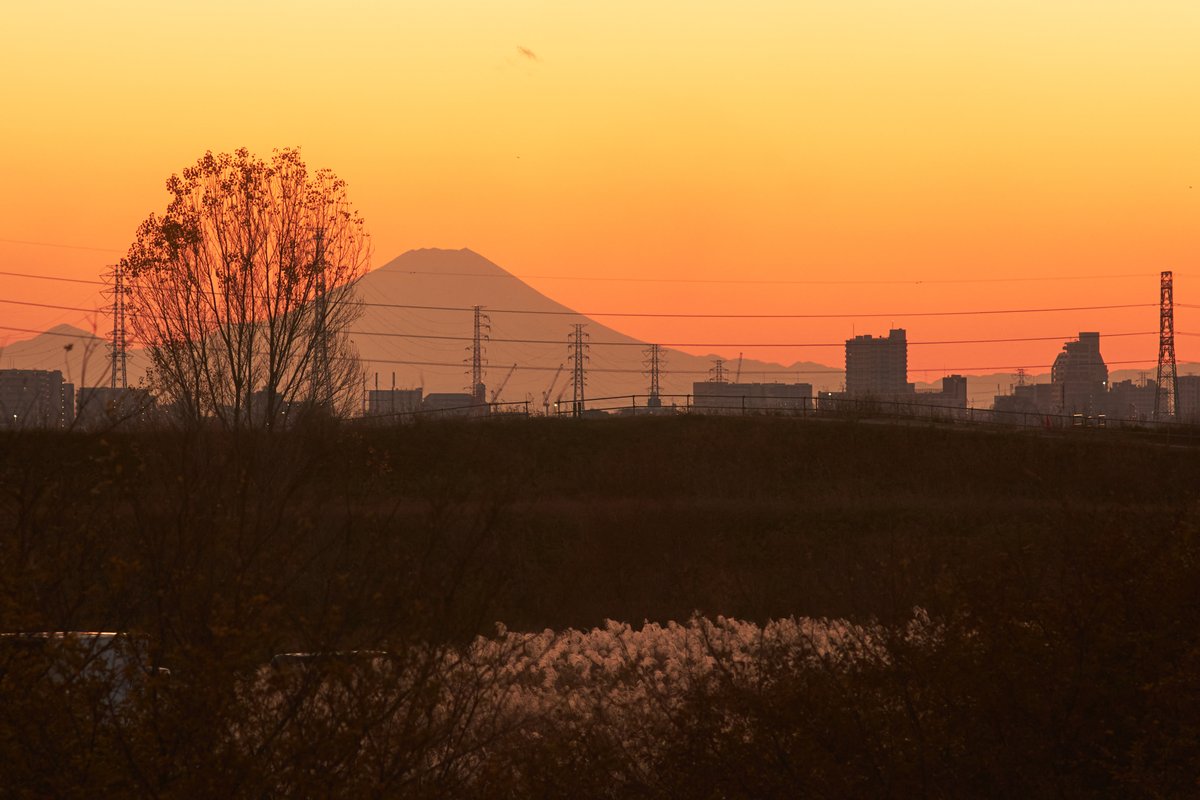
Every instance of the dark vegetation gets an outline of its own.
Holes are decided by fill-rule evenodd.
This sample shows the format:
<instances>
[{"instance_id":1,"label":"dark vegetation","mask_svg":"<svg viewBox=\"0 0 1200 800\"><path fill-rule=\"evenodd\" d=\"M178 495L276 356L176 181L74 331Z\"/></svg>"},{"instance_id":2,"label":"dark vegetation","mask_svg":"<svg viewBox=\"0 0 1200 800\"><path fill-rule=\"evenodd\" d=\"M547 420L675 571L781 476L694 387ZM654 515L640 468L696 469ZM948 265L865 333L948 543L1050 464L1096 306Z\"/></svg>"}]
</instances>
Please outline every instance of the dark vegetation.
<instances>
[{"instance_id":1,"label":"dark vegetation","mask_svg":"<svg viewBox=\"0 0 1200 800\"><path fill-rule=\"evenodd\" d=\"M835 422L685 418L671 419L417 424L388 429L314 428L271 434L12 435L0 440L0 630L122 630L146 636L151 663L172 673L139 683L133 698L114 710L44 673L0 660L0 787L13 796L323 796L957 797L962 796L1171 797L1200 794L1200 549L1197 538L1200 451L1114 432L1078 431L1055 436ZM670 693L636 732L598 706L582 722L543 712L503 713L480 699L503 689L500 664L447 665L475 635L491 635L497 620L516 631L688 619L694 613L762 621L788 616L831 617L876 626L888 657L868 664L797 664L791 653L763 647L751 680L715 648L716 671ZM329 695L326 676L283 679L265 667L274 653L387 650L390 666L350 680L352 691ZM920 614L928 614L936 637L904 635Z\"/></svg>"}]
</instances>

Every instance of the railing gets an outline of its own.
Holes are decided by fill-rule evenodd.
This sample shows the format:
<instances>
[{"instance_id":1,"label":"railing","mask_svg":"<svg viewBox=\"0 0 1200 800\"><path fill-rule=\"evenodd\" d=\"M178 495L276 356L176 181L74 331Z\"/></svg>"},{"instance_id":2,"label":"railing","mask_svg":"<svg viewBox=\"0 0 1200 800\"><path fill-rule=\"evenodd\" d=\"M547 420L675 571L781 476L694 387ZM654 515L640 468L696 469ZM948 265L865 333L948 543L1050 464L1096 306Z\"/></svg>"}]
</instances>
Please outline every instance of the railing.
<instances>
[{"instance_id":1,"label":"railing","mask_svg":"<svg viewBox=\"0 0 1200 800\"><path fill-rule=\"evenodd\" d=\"M735 416L784 416L815 419L889 420L902 423L923 421L935 424L958 424L1049 431L1090 430L1127 430L1154 431L1187 439L1200 439L1200 426L1183 422L1117 418L1098 414L1043 413L1032 411L1005 411L909 400L886 400L871 398L772 398L755 395L722 396L683 394L659 394L659 406L649 405L650 396L634 394L589 398L577 414L573 401L561 402L552 407L549 415L557 417L704 414Z\"/></svg>"}]
</instances>

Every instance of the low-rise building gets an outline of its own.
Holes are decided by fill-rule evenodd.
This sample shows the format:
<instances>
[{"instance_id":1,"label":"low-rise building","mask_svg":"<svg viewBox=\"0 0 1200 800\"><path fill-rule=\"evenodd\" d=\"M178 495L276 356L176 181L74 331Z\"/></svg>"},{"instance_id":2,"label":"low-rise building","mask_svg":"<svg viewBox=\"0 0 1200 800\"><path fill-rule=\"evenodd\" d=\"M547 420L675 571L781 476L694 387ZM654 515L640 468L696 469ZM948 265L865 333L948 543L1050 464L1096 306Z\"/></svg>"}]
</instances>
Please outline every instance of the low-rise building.
<instances>
[{"instance_id":1,"label":"low-rise building","mask_svg":"<svg viewBox=\"0 0 1200 800\"><path fill-rule=\"evenodd\" d=\"M1009 424L1043 424L1043 417L1063 415L1063 384L1043 383L1041 384L1022 384L1014 386L1011 394L995 396L993 406L995 422Z\"/></svg>"},{"instance_id":2,"label":"low-rise building","mask_svg":"<svg viewBox=\"0 0 1200 800\"><path fill-rule=\"evenodd\" d=\"M486 415L489 410L488 404L478 402L471 393L431 393L422 399L420 411L422 417L467 416L475 416Z\"/></svg>"},{"instance_id":3,"label":"low-rise building","mask_svg":"<svg viewBox=\"0 0 1200 800\"><path fill-rule=\"evenodd\" d=\"M952 411L966 409L968 404L967 377L960 375L954 374L942 377L942 388L938 391L917 391L908 401L915 405L933 408L940 408Z\"/></svg>"},{"instance_id":4,"label":"low-rise building","mask_svg":"<svg viewBox=\"0 0 1200 800\"><path fill-rule=\"evenodd\" d=\"M143 427L152 423L156 410L155 398L145 389L132 388L84 387L78 390L78 409L77 426L84 430L106 430L114 428Z\"/></svg>"},{"instance_id":5,"label":"low-rise building","mask_svg":"<svg viewBox=\"0 0 1200 800\"><path fill-rule=\"evenodd\" d=\"M370 417L387 418L394 420L421 410L424 397L422 387L414 389L377 389L369 390L367 394L367 403L366 416Z\"/></svg>"},{"instance_id":6,"label":"low-rise building","mask_svg":"<svg viewBox=\"0 0 1200 800\"><path fill-rule=\"evenodd\" d=\"M1129 379L1112 383L1101 407L1102 412L1110 419L1125 421L1153 421L1158 384L1153 380L1147 380L1139 384Z\"/></svg>"},{"instance_id":7,"label":"low-rise building","mask_svg":"<svg viewBox=\"0 0 1200 800\"><path fill-rule=\"evenodd\" d=\"M1181 375L1177 377L1176 421L1191 424L1200 424L1200 375Z\"/></svg>"},{"instance_id":8,"label":"low-rise building","mask_svg":"<svg viewBox=\"0 0 1200 800\"><path fill-rule=\"evenodd\" d=\"M814 410L812 385L807 383L733 383L706 381L693 383L693 411L705 413L739 414L743 413L784 412L801 413Z\"/></svg>"}]
</instances>

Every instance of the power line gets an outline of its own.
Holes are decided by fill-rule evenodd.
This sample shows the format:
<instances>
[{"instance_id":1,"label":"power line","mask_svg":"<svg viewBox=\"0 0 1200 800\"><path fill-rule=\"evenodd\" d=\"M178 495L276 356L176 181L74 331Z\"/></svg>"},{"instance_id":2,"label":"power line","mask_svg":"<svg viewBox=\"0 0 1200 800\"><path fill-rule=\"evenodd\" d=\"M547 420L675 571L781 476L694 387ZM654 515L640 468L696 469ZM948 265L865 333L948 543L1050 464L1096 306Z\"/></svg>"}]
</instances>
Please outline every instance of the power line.
<instances>
[{"instance_id":1,"label":"power line","mask_svg":"<svg viewBox=\"0 0 1200 800\"><path fill-rule=\"evenodd\" d=\"M659 346L670 347L823 348L843 348L846 342L824 343L782 342L777 343L715 342L692 343L686 342L662 342ZM1009 343L1048 341L1066 341L1077 334L1048 336L993 338L954 340L909 341L908 346L914 346ZM474 336L459 336L352 330L345 331L350 335L443 341L473 341ZM490 342L499 343L561 345L560 341L547 339L489 338ZM629 342L591 341L592 346L646 347L646 343L634 341ZM39 334L73 336L69 334L26 328L0 326L0 329ZM1104 333L1105 338L1146 336L1157 335L1154 331L1136 332ZM30 304L45 307L69 310L82 310L71 307ZM1186 332L1177 332L1178 335L1191 336L1200 335ZM97 311L104 311L107 309L87 309Z\"/></svg>"},{"instance_id":2,"label":"power line","mask_svg":"<svg viewBox=\"0 0 1200 800\"><path fill-rule=\"evenodd\" d=\"M41 303L29 301L13 300L0 298L0 303L15 305L61 310L86 312L89 313L100 313L105 312L109 309L103 308L87 308Z\"/></svg>"},{"instance_id":3,"label":"power line","mask_svg":"<svg viewBox=\"0 0 1200 800\"><path fill-rule=\"evenodd\" d=\"M1138 303L1088 306L978 310L910 312L829 313L825 314L723 314L701 313L627 312L584 312L565 310L503 309L489 307L489 314L518 314L548 316L577 316L590 317L717 319L837 319L931 317L993 315L1088 311L1158 307L1156 303ZM365 306L461 312L470 311L472 307L439 306L379 303L363 303Z\"/></svg>"},{"instance_id":4,"label":"power line","mask_svg":"<svg viewBox=\"0 0 1200 800\"><path fill-rule=\"evenodd\" d=\"M718 348L722 347L769 348L841 348L845 346L845 341L833 342L784 342L756 343L738 342L661 342L658 346L669 347ZM951 340L908 341L907 346L1009 343L1048 341L1067 341L1078 334L1047 336ZM347 334L356 335L428 340L473 341L471 336L402 333L394 332L348 330ZM557 340L513 338L488 338L493 343L533 344L560 344ZM645 348L647 343L636 341L621 342L613 341L591 341L592 346L630 347ZM1105 333L1104 338L1144 336L1158 335L1155 331L1137 332Z\"/></svg>"},{"instance_id":5,"label":"power line","mask_svg":"<svg viewBox=\"0 0 1200 800\"><path fill-rule=\"evenodd\" d=\"M104 281L74 278L62 276L42 275L31 273L4 271L0 271L0 275L6 276L28 278L43 280L66 282L103 286L107 285Z\"/></svg>"},{"instance_id":6,"label":"power line","mask_svg":"<svg viewBox=\"0 0 1200 800\"><path fill-rule=\"evenodd\" d=\"M1127 273L1107 275L1006 277L961 279L894 279L858 280L739 279L662 278L640 277L588 276L561 276L505 273L496 274L410 270L398 271L384 271L380 268L369 272L362 276L375 275L391 276L422 275L442 277L461 277L522 280L529 279L601 282L623 282L683 284L744 285L870 285L977 284L1144 278L1157 273ZM46 280L105 285L103 281L11 271L0 271L0 275ZM73 247L68 245L55 245L47 243L19 242L44 246ZM76 248L106 252L116 252L103 248L82 248ZM17 240L0 239L0 242L16 242ZM414 308L422 306L404 306Z\"/></svg>"},{"instance_id":7,"label":"power line","mask_svg":"<svg viewBox=\"0 0 1200 800\"><path fill-rule=\"evenodd\" d=\"M1011 276L990 278L930 279L824 280L766 279L657 278L653 277L583 276L505 273L501 274L439 271L433 270L401 270L377 268L369 274L401 277L411 275L423 275L441 277L464 277L490 279L581 281L592 282L735 285L909 285L936 284L975 284L1093 280L1141 278L1152 276L1157 273L1129 273L1105 275L1040 276L1024 277Z\"/></svg>"},{"instance_id":8,"label":"power line","mask_svg":"<svg viewBox=\"0 0 1200 800\"><path fill-rule=\"evenodd\" d=\"M907 312L877 312L810 314L722 314L700 313L634 312L580 312L568 310L524 309L488 309L490 314L519 314L539 316L565 316L641 318L720 319L837 319L935 317L1019 314L1090 311L1157 307L1156 303L1140 303L1087 306L1004 309ZM474 306L442 306L365 302L357 304L368 307L464 312L474 312ZM62 306L15 300L0 300L5 303L93 313L106 310L102 308L85 308ZM1196 308L1200 306L1177 304L1182 307Z\"/></svg>"}]
</instances>

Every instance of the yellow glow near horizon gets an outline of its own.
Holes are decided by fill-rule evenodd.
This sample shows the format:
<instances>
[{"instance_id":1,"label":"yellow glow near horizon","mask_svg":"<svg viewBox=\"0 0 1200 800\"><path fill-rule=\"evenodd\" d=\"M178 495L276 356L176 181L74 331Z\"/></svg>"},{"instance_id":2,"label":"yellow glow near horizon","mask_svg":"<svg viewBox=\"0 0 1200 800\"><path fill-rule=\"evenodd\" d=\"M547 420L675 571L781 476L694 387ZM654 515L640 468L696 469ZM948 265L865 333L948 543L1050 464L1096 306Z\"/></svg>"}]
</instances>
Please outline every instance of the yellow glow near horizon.
<instances>
[{"instance_id":1,"label":"yellow glow near horizon","mask_svg":"<svg viewBox=\"0 0 1200 800\"><path fill-rule=\"evenodd\" d=\"M140 219L164 205L163 180L207 150L301 146L309 165L330 167L345 179L374 236L377 266L414 246L470 247L516 273L571 276L642 275L665 278L862 279L1080 275L1177 270L1185 293L1200 226L1200 5L1193 2L1086 2L918 0L907 2L442 2L222 2L21 5L7 10L0 122L0 238L124 249ZM580 310L864 312L1155 301L1152 279L1069 283L826 286L642 285L530 280L537 288ZM921 320L912 338L1055 334L1079 329L1152 330L1157 317L1141 311L1046 319ZM0 269L94 276L118 254L0 244ZM737 327L739 340L836 338L849 334L846 320ZM621 327L642 338L730 338L727 324L636 320ZM6 278L0 296L96 304L89 288ZM953 350L944 359L969 364L1044 363L1048 346L1014 346L1002 351ZM81 315L5 307L6 325L40 328ZM1104 352L1111 359L1155 357L1145 340L1111 341ZM778 352L765 355L790 362L823 354ZM1188 330L1190 311L1181 308L1177 328Z\"/></svg>"}]
</instances>

